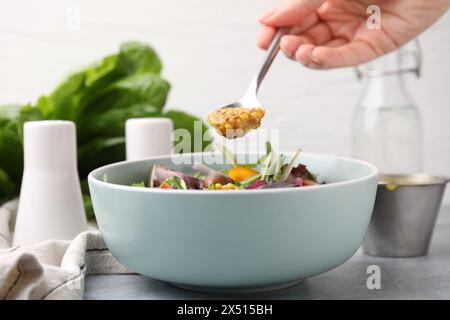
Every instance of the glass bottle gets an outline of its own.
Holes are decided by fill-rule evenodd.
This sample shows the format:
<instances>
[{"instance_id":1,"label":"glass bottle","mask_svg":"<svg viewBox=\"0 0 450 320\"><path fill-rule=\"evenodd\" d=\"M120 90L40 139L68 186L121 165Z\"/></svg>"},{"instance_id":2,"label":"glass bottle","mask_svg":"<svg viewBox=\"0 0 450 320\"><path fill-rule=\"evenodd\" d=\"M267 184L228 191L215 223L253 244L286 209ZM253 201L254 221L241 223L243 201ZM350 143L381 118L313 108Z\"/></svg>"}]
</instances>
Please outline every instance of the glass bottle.
<instances>
[{"instance_id":1,"label":"glass bottle","mask_svg":"<svg viewBox=\"0 0 450 320\"><path fill-rule=\"evenodd\" d=\"M423 164L422 153L422 127L420 114L418 109L412 100L404 83L404 75L411 72L420 73L420 48L417 42L417 50L414 55L417 59L417 66L413 68L403 68L404 57L412 52L406 52L402 49L378 59L361 69L357 69L358 73L364 82L364 88L357 107L354 112L352 122L352 157L367 161L377 166L381 174L409 174L421 172Z\"/></svg>"}]
</instances>

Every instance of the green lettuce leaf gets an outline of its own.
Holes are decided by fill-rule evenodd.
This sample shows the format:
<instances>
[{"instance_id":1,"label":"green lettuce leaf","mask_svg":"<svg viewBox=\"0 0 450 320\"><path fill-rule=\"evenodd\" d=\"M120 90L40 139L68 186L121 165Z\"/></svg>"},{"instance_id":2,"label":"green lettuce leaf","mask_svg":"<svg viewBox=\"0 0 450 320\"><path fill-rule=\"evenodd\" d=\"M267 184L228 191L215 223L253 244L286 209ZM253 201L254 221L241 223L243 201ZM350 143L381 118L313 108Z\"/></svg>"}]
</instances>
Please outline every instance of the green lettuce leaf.
<instances>
[{"instance_id":1,"label":"green lettuce leaf","mask_svg":"<svg viewBox=\"0 0 450 320\"><path fill-rule=\"evenodd\" d=\"M145 185L144 181L142 181L138 183L132 183L131 186L136 187L145 187Z\"/></svg>"},{"instance_id":2,"label":"green lettuce leaf","mask_svg":"<svg viewBox=\"0 0 450 320\"><path fill-rule=\"evenodd\" d=\"M211 141L201 138L209 130L205 123L198 118L182 111L176 110L172 110L162 114L163 117L166 117L172 120L174 126L174 130L179 129L184 129L188 130L191 136L191 146L194 146L194 138L196 142L197 141L201 141L201 149L205 151L212 151L213 147ZM175 144L180 141L174 141ZM198 150L190 150L193 152ZM197 128L195 127L197 122Z\"/></svg>"}]
</instances>

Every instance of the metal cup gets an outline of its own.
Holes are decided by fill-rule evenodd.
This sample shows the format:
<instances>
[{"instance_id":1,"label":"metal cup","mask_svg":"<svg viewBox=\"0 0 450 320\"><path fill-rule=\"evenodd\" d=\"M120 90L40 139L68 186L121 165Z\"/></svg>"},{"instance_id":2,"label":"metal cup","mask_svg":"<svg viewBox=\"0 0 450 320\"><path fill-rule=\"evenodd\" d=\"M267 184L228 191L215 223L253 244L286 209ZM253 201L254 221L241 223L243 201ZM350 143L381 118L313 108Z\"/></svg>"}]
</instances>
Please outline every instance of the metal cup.
<instances>
[{"instance_id":1,"label":"metal cup","mask_svg":"<svg viewBox=\"0 0 450 320\"><path fill-rule=\"evenodd\" d=\"M391 257L409 257L426 255L427 253L446 184L449 180L443 177L420 174L416 175L380 175L379 184L374 209L369 227L363 245L363 252L369 255Z\"/></svg>"}]
</instances>

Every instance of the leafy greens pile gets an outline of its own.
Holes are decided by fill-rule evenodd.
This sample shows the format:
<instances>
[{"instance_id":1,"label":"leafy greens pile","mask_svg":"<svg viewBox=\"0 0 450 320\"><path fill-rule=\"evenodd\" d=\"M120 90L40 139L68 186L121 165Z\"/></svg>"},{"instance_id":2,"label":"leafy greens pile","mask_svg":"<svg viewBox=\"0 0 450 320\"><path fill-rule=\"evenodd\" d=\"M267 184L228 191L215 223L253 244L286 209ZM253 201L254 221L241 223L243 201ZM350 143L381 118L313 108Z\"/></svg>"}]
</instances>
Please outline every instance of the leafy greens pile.
<instances>
[{"instance_id":1,"label":"leafy greens pile","mask_svg":"<svg viewBox=\"0 0 450 320\"><path fill-rule=\"evenodd\" d=\"M194 122L197 118L180 111L163 111L170 88L170 84L160 76L162 65L157 53L150 47L138 42L129 42L121 45L119 52L105 57L100 61L69 76L48 95L41 96L36 104L0 106L0 205L7 200L19 195L23 168L22 132L24 122L34 120L70 120L75 122L77 129L78 167L88 218L93 218L93 213L86 178L90 171L100 166L125 159L125 148L124 127L126 119L142 117L168 117L174 122L174 129L185 128L194 136ZM203 125L203 132L207 128Z\"/></svg>"}]
</instances>

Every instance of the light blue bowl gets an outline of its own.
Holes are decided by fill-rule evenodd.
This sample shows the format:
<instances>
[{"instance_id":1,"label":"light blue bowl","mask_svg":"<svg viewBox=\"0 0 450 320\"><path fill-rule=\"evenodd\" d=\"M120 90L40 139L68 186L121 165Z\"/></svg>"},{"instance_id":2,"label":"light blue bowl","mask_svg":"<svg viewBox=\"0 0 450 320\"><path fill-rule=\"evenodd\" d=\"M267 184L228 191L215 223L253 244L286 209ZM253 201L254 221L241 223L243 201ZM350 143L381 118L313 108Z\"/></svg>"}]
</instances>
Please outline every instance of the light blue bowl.
<instances>
[{"instance_id":1,"label":"light blue bowl","mask_svg":"<svg viewBox=\"0 0 450 320\"><path fill-rule=\"evenodd\" d=\"M176 169L171 157L160 157L139 161L116 163L99 168L90 173L88 180L97 222L110 251L122 264L143 275L169 282L180 287L204 291L260 291L288 286L300 280L329 270L341 264L351 257L361 244L371 217L377 186L377 170L372 164L350 159L324 155L302 154L300 161L327 184L312 187L239 191L166 190L132 187L128 185L148 178L151 167L154 163L160 163ZM194 158L199 162L202 154L185 154L172 157L185 160ZM102 182L105 173L109 182Z\"/></svg>"}]
</instances>

